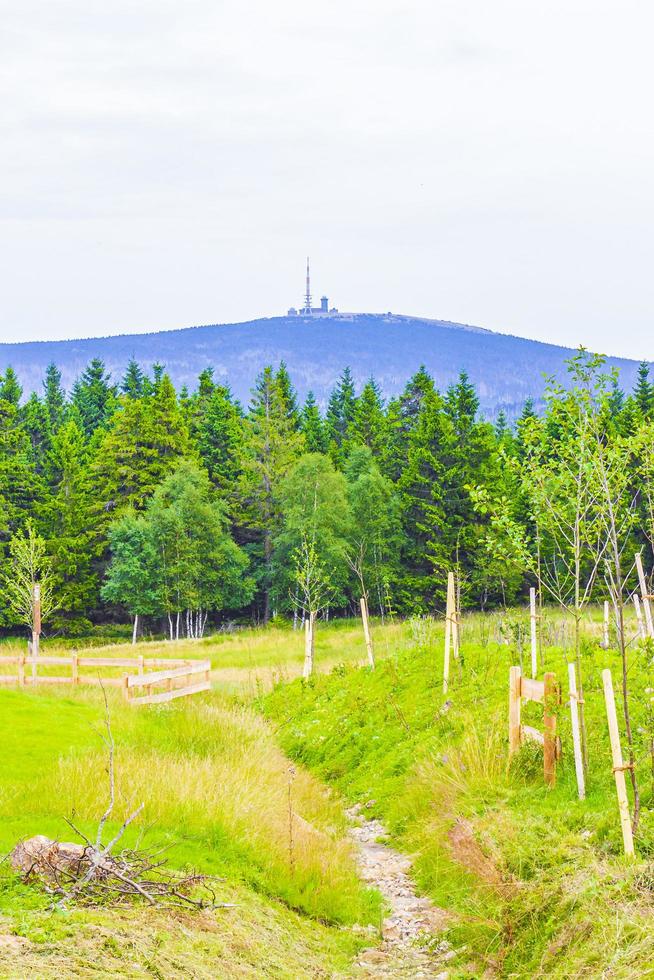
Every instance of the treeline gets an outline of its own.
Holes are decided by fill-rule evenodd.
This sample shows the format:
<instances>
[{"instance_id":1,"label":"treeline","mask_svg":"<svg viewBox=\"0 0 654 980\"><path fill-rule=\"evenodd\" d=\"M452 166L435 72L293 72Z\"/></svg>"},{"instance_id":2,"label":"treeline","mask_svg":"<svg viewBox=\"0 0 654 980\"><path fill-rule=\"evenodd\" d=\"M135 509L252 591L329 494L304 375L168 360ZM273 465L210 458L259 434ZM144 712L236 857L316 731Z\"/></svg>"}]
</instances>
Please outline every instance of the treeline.
<instances>
[{"instance_id":1,"label":"treeline","mask_svg":"<svg viewBox=\"0 0 654 980\"><path fill-rule=\"evenodd\" d=\"M446 392L439 392L424 368L411 377L401 395L385 402L373 379L358 393L346 368L322 413L311 393L301 406L285 366L268 367L257 377L249 406L242 407L209 368L201 372L195 392L177 391L161 366L148 378L133 360L120 382L114 383L100 360L93 360L67 395L55 364L48 367L42 393L23 400L19 378L8 367L0 383L0 626L8 628L25 619L14 599L16 577L42 581L50 603L49 628L74 634L92 623L129 615L163 620L172 634L201 635L208 617L229 613L264 621L277 614L355 610L363 592L374 612L418 613L443 608L446 570L458 568L463 604L480 607L513 601L533 578L534 561L556 565L560 546L538 523L529 489L534 465L549 466L554 479L565 480L556 463L562 444L571 445L583 417L601 418L602 440L633 447L628 463L637 516L628 527L635 547L648 542L654 510L643 483L644 459L653 444L654 391L644 364L634 391L626 396L615 378L603 378L601 361L581 353L571 364L572 388L549 387L545 414L538 418L529 402L512 428L501 413L494 425L480 417L478 397L464 372Z\"/></svg>"}]
</instances>

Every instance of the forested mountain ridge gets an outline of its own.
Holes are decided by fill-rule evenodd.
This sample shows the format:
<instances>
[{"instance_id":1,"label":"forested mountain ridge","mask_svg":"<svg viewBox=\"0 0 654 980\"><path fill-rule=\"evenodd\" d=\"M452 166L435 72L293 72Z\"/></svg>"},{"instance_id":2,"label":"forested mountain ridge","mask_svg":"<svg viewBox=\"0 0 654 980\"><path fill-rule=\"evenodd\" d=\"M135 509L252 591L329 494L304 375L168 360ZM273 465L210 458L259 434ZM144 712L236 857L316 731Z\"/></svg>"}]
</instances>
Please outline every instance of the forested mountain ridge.
<instances>
[{"instance_id":1,"label":"forested mountain ridge","mask_svg":"<svg viewBox=\"0 0 654 980\"><path fill-rule=\"evenodd\" d=\"M236 398L246 404L254 378L265 365L285 362L302 399L311 390L323 408L344 367L349 366L358 390L372 375L386 398L399 394L407 379L424 364L440 390L446 389L464 369L478 392L481 410L492 417L502 408L510 418L518 415L527 397L540 404L544 389L543 375L565 376L564 362L572 352L567 348L456 323L386 313L382 314L342 314L326 317L283 316L230 324L201 326L151 333L72 340L0 344L0 375L10 364L21 378L25 393L41 390L46 368L52 361L59 366L64 387L69 391L92 357L101 357L115 382L122 376L132 357L146 370L161 362L177 389L192 388L201 370L212 365L216 382L228 384ZM637 362L609 357L607 367L620 367L622 387L631 388L636 378Z\"/></svg>"}]
</instances>

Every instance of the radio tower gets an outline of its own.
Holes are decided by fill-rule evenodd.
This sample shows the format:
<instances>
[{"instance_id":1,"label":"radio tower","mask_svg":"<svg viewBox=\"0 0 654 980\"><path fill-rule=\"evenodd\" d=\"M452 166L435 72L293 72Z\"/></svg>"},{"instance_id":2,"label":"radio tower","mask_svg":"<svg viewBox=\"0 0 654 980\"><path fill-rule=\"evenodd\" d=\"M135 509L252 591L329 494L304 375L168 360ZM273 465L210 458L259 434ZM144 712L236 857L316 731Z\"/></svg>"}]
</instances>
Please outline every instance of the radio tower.
<instances>
[{"instance_id":1,"label":"radio tower","mask_svg":"<svg viewBox=\"0 0 654 980\"><path fill-rule=\"evenodd\" d=\"M310 274L309 257L307 257L306 282L305 308L305 312L311 312L311 307L312 299L310 289Z\"/></svg>"}]
</instances>

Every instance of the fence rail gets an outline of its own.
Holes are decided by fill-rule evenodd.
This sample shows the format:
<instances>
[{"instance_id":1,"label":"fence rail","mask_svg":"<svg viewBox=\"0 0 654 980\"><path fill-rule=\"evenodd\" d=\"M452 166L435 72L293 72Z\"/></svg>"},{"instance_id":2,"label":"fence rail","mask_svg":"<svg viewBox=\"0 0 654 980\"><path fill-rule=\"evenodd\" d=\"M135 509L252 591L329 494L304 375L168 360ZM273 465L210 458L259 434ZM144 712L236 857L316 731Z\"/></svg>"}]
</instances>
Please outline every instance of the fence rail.
<instances>
[{"instance_id":1,"label":"fence rail","mask_svg":"<svg viewBox=\"0 0 654 980\"><path fill-rule=\"evenodd\" d=\"M0 656L0 670L12 666L17 667L17 673L0 673L0 685L16 685L20 687L46 685L99 685L122 688L127 702L136 705L163 703L181 697L211 689L210 675L211 665L209 660L197 660L152 658L147 660L142 656L131 658L91 657L74 655L70 657L56 656L29 656L21 654L14 656ZM121 677L92 674L80 674L80 668L94 668L135 669L138 673L126 674ZM39 669L45 667L70 667L70 673L65 675L40 674ZM132 692L139 688L145 688L146 694L135 696ZM161 685L166 685L164 690L154 690ZM202 680L195 679L202 674Z\"/></svg>"}]
</instances>

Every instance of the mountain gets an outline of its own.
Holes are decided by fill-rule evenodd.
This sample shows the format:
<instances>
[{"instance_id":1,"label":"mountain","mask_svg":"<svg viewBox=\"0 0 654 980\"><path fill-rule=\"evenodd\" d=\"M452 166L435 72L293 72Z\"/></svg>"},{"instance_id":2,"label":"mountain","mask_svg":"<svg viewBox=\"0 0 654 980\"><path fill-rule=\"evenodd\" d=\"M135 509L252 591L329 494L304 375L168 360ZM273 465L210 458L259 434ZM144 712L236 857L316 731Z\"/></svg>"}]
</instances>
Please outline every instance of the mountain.
<instances>
[{"instance_id":1,"label":"mountain","mask_svg":"<svg viewBox=\"0 0 654 980\"><path fill-rule=\"evenodd\" d=\"M276 365L283 359L302 398L311 389L322 404L345 366L349 366L359 387L373 375L387 397L399 392L422 363L431 372L439 388L444 389L464 368L478 389L482 410L492 416L502 407L510 417L518 412L528 396L540 401L544 386L543 375L555 375L565 381L565 362L573 350L452 322L389 314L339 314L305 317L296 315L261 319L240 323L201 326L144 334L73 340L0 344L0 374L10 364L17 372L26 392L40 390L45 369L52 360L61 368L64 384L68 389L92 357L102 357L115 380L120 378L131 356L147 369L157 362L163 363L177 387L194 388L200 370L212 364L216 380L228 382L239 399L246 403L257 373L268 363ZM628 390L633 385L637 369L636 361L609 357L607 365L620 367L622 387Z\"/></svg>"}]
</instances>

